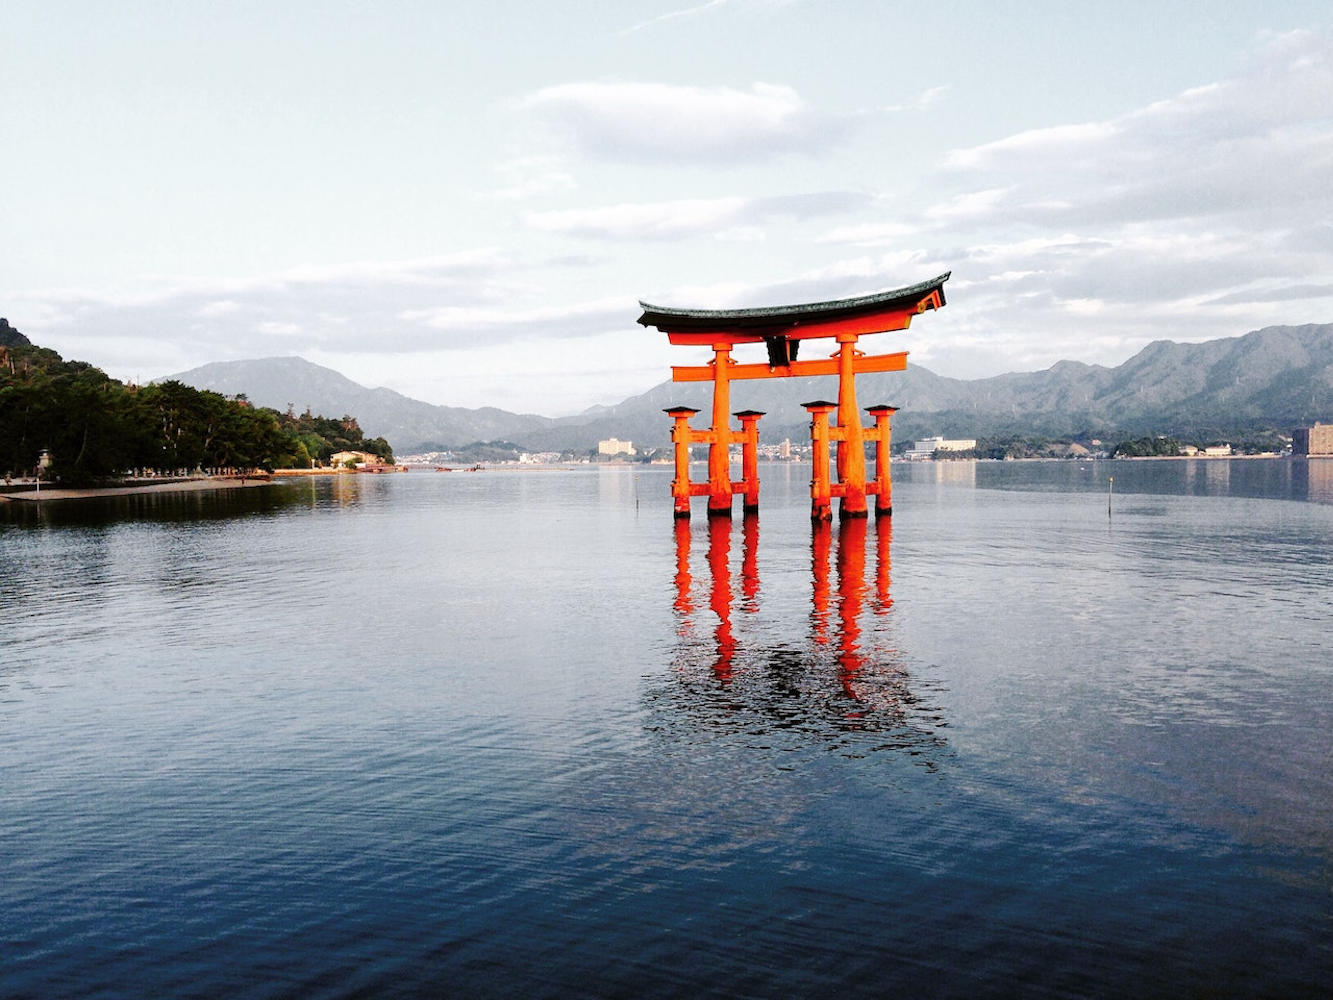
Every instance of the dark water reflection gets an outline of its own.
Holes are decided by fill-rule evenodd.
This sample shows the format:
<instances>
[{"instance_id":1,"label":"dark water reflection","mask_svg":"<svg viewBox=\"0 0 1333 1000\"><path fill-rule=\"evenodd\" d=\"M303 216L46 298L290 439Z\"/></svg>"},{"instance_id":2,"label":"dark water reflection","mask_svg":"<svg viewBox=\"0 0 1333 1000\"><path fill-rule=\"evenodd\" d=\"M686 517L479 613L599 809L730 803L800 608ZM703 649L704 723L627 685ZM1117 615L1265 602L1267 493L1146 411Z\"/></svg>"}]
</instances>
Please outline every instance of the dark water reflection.
<instances>
[{"instance_id":1,"label":"dark water reflection","mask_svg":"<svg viewBox=\"0 0 1333 1000\"><path fill-rule=\"evenodd\" d=\"M962 463L895 469L895 517L811 527L807 468L766 466L759 519L673 521L666 469L340 478L124 509L65 508L0 516L0 997L631 997L1324 996L1333 977L1332 506L1291 501L1316 492L1297 467L1244 462L1222 474L1217 463ZM1116 475L1115 514L1106 516L1106 476Z\"/></svg>"},{"instance_id":2,"label":"dark water reflection","mask_svg":"<svg viewBox=\"0 0 1333 1000\"><path fill-rule=\"evenodd\" d=\"M189 492L129 493L117 496L72 500L0 502L0 524L29 527L68 528L109 527L128 521L143 523L188 523L204 521L223 521L242 516L272 514L309 502L297 489L250 487Z\"/></svg>"}]
</instances>

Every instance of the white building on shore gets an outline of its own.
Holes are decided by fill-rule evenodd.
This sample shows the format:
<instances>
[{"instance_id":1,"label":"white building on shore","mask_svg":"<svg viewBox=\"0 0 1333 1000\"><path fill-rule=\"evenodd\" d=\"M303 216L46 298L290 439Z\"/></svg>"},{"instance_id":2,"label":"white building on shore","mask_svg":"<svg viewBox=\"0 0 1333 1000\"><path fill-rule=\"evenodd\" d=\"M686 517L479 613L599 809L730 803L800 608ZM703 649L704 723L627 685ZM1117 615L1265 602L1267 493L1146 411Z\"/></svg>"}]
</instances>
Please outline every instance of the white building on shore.
<instances>
[{"instance_id":1,"label":"white building on shore","mask_svg":"<svg viewBox=\"0 0 1333 1000\"><path fill-rule=\"evenodd\" d=\"M914 442L913 448L906 452L906 457L910 460L920 460L934 457L936 452L961 452L975 450L977 443L975 439L947 439L938 436Z\"/></svg>"}]
</instances>

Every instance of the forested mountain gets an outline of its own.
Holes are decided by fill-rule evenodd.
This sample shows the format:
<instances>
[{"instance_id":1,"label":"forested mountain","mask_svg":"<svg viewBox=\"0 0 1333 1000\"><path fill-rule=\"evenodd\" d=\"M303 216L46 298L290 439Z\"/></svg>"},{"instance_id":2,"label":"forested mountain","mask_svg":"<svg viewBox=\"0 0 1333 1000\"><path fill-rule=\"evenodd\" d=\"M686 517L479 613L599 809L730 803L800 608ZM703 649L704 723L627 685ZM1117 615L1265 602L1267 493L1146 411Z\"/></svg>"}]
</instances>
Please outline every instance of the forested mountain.
<instances>
[{"instance_id":1,"label":"forested mountain","mask_svg":"<svg viewBox=\"0 0 1333 1000\"><path fill-rule=\"evenodd\" d=\"M905 372L865 375L857 379L860 404L888 403L902 408L893 423L897 442L935 434L953 437L983 437L1013 434L1123 438L1166 433L1190 439L1224 438L1258 428L1285 430L1319 420L1333 420L1333 323L1265 328L1242 336L1192 344L1157 341L1114 369L1065 360L1044 371L1007 374L979 380L948 379L911 364ZM496 410L433 406L384 389L371 390L297 357L210 365L175 377L188 383L228 393L244 392L259 403L279 408L315 404L325 412L358 412L368 432L382 435L401 452L429 442L453 448L481 440L510 439L532 450L588 449L612 435L650 448L668 444L670 422L661 411L671 405L690 405L705 411L694 423L705 424L712 386L666 382L612 407L594 407L580 416L555 419ZM765 441L803 440L809 421L801 402L837 396L835 377L737 382L732 385L732 410L757 409L767 413L759 425Z\"/></svg>"},{"instance_id":2,"label":"forested mountain","mask_svg":"<svg viewBox=\"0 0 1333 1000\"><path fill-rule=\"evenodd\" d=\"M143 387L122 384L86 362L67 361L54 351L31 344L28 339L0 319L0 470L0 474L30 475L45 452L52 464L42 473L67 485L83 485L116 478L127 472L148 470L171 474L201 469L242 471L298 466L307 467L342 450L364 450L393 460L389 444L381 439L366 441L354 417L327 419L311 414L282 413L171 380Z\"/></svg>"}]
</instances>

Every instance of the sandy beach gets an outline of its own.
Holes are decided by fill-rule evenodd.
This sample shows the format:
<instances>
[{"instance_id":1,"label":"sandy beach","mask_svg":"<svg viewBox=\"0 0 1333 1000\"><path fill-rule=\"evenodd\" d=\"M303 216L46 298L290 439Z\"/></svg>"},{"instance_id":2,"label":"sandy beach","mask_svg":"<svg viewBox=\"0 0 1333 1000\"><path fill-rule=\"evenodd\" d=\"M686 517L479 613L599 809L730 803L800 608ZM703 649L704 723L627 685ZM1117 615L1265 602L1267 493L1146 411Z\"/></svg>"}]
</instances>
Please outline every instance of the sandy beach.
<instances>
[{"instance_id":1,"label":"sandy beach","mask_svg":"<svg viewBox=\"0 0 1333 1000\"><path fill-rule=\"evenodd\" d=\"M84 489L42 488L39 492L28 483L20 489L17 484L8 487L0 487L0 502L42 502L112 497L135 494L188 492L256 487L270 485L266 478L219 477L176 480L165 482L141 482L130 485Z\"/></svg>"}]
</instances>

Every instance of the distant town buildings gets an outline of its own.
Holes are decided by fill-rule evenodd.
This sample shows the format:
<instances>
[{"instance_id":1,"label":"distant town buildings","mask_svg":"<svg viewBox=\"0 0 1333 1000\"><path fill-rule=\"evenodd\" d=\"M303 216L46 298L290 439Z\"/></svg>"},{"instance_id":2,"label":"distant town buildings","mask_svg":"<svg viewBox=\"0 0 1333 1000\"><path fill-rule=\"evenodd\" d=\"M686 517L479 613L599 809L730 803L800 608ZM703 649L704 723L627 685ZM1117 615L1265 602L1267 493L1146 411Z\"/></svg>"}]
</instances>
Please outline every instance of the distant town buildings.
<instances>
[{"instance_id":1,"label":"distant town buildings","mask_svg":"<svg viewBox=\"0 0 1333 1000\"><path fill-rule=\"evenodd\" d=\"M344 451L333 454L328 463L333 467L346 467L349 462L357 466L380 464L381 459L377 456L363 451Z\"/></svg>"},{"instance_id":2,"label":"distant town buildings","mask_svg":"<svg viewBox=\"0 0 1333 1000\"><path fill-rule=\"evenodd\" d=\"M1316 423L1311 427L1293 430L1292 447L1292 456L1326 456L1333 455L1333 424Z\"/></svg>"},{"instance_id":3,"label":"distant town buildings","mask_svg":"<svg viewBox=\"0 0 1333 1000\"><path fill-rule=\"evenodd\" d=\"M1179 449L1179 454L1184 457L1205 457L1209 458L1228 457L1233 456L1233 447L1229 444L1212 445L1201 448L1191 444L1180 444Z\"/></svg>"},{"instance_id":4,"label":"distant town buildings","mask_svg":"<svg viewBox=\"0 0 1333 1000\"><path fill-rule=\"evenodd\" d=\"M909 460L931 458L939 451L950 452L962 452L975 450L977 443L975 439L947 439L938 436L927 439L916 441L911 449L906 452L906 456Z\"/></svg>"},{"instance_id":5,"label":"distant town buildings","mask_svg":"<svg viewBox=\"0 0 1333 1000\"><path fill-rule=\"evenodd\" d=\"M611 456L622 454L633 456L637 454L630 441L621 441L615 438L598 441L598 455Z\"/></svg>"}]
</instances>

